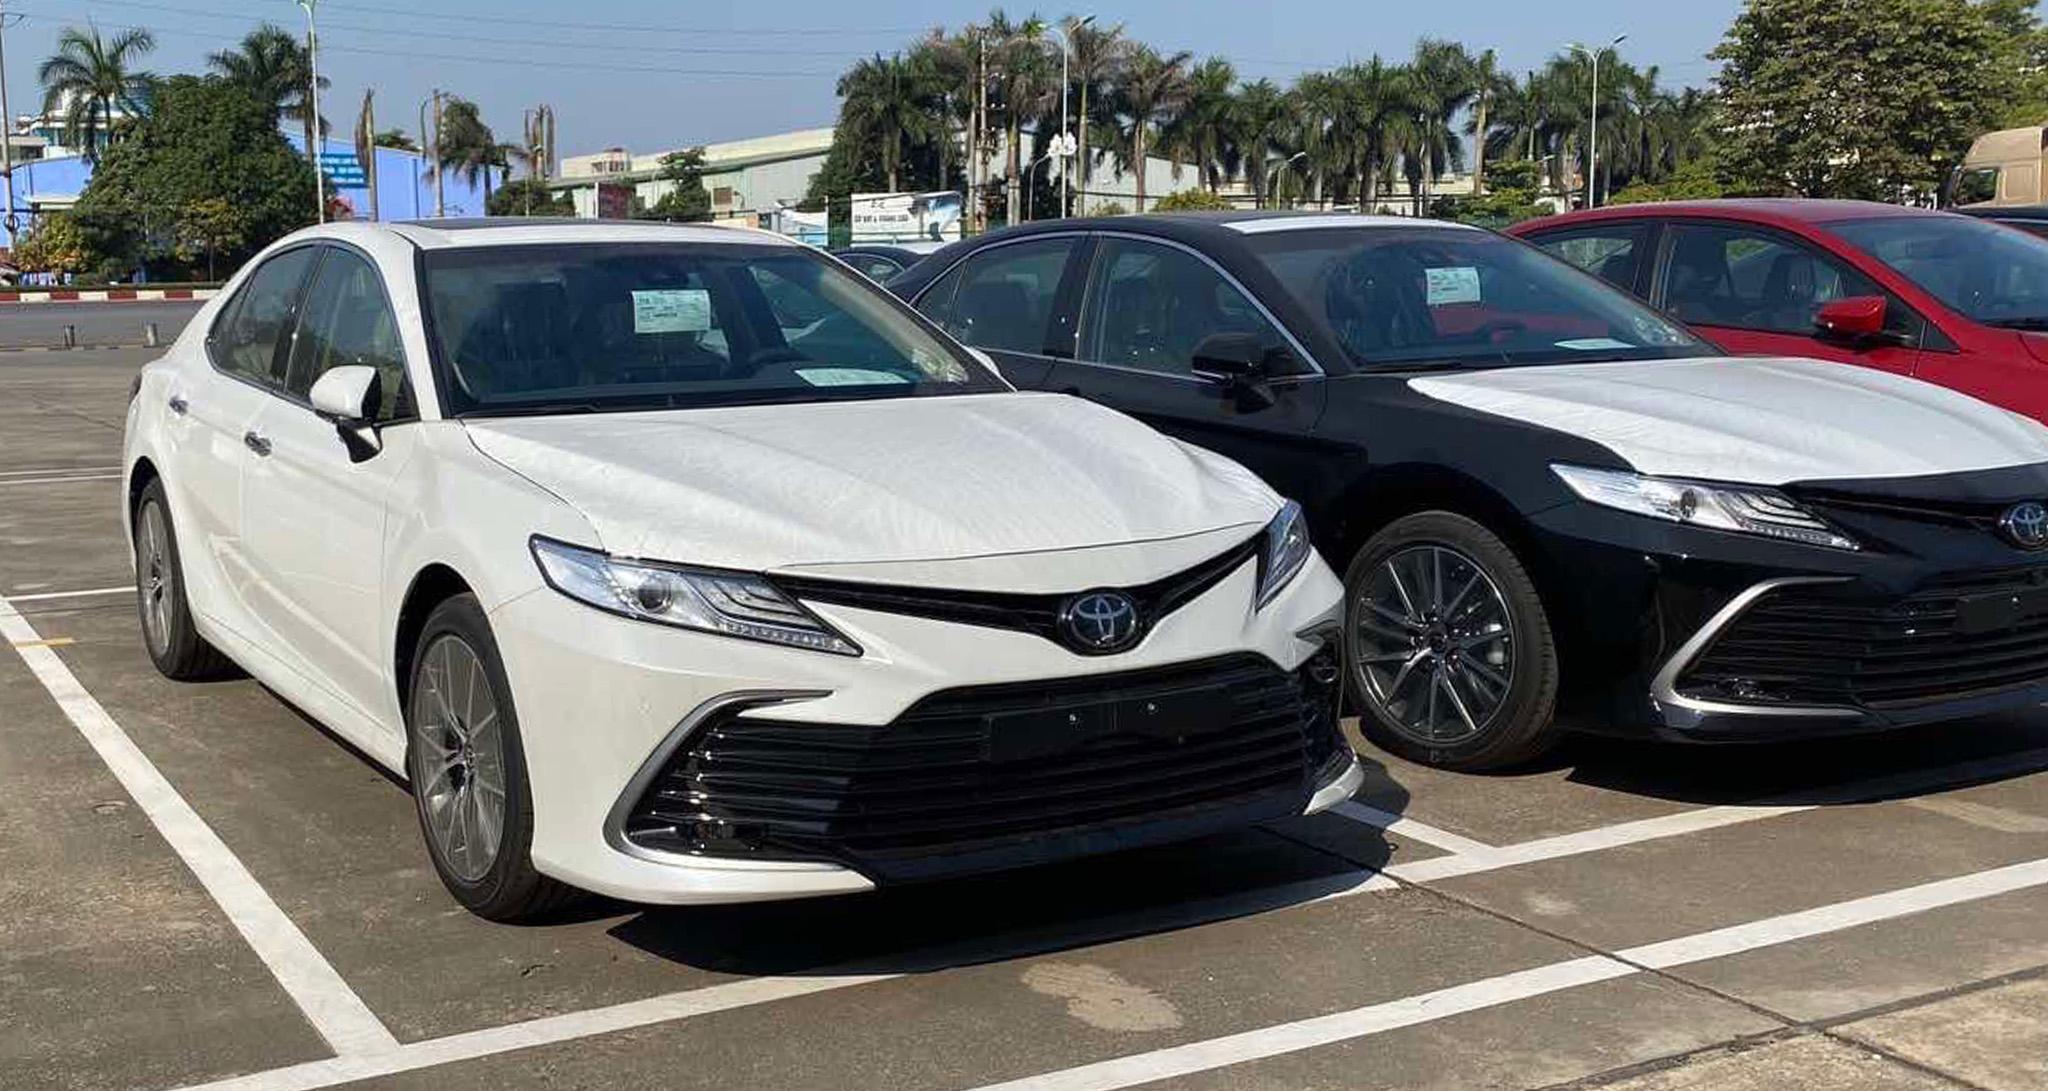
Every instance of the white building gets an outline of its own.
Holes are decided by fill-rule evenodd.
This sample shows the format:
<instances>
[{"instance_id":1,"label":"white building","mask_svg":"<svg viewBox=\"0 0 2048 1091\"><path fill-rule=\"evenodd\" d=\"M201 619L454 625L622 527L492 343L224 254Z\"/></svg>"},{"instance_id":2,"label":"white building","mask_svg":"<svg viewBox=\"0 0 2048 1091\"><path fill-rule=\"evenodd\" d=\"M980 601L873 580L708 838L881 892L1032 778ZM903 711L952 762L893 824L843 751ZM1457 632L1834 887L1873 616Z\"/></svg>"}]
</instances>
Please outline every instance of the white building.
<instances>
[{"instance_id":1,"label":"white building","mask_svg":"<svg viewBox=\"0 0 2048 1091\"><path fill-rule=\"evenodd\" d=\"M824 128L704 145L703 183L711 197L713 216L722 218L774 210L782 205L802 200L812 177L823 164L832 142L833 129ZM579 216L596 217L599 183L630 186L635 197L651 207L674 188L674 183L660 178L662 158L680 149L637 155L619 147L589 155L565 157L548 185L571 194Z\"/></svg>"}]
</instances>

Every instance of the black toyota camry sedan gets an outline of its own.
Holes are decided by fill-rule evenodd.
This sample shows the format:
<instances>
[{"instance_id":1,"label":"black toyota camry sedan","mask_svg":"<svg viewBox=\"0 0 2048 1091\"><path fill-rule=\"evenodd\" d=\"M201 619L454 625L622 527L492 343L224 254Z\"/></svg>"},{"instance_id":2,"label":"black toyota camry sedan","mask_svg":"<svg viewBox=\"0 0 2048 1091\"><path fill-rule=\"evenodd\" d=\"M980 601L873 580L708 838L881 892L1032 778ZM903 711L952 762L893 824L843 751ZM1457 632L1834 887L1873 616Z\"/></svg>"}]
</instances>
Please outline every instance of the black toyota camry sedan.
<instances>
[{"instance_id":1,"label":"black toyota camry sedan","mask_svg":"<svg viewBox=\"0 0 2048 1091\"><path fill-rule=\"evenodd\" d=\"M1347 577L1346 684L1370 737L1395 752L1451 768L1488 769L1527 759L1568 729L1701 740L1757 740L1881 729L2042 702L2048 687L2048 429L1962 395L1896 375L1799 359L1734 359L1594 277L1495 232L1441 223L1348 215L1230 213L1050 221L951 245L890 285L927 315L993 358L1014 384L1093 399L1243 462L1303 504L1315 543Z\"/></svg>"}]
</instances>

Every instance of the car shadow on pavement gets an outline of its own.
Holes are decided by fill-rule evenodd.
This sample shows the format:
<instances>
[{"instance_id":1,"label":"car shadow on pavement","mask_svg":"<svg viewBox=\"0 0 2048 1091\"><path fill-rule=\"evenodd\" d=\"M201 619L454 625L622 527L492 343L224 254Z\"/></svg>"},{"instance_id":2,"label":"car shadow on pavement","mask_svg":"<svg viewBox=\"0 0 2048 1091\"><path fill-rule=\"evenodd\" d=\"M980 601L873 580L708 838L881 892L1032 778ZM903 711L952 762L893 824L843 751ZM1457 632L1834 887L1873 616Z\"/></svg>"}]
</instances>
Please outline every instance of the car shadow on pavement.
<instances>
[{"instance_id":1,"label":"car shadow on pavement","mask_svg":"<svg viewBox=\"0 0 2048 1091\"><path fill-rule=\"evenodd\" d=\"M1380 831L1358 825L1340 853L1279 832L1285 823L1185 842L982 876L883 888L870 893L812 900L705 907L643 909L608 930L613 937L657 956L701 969L745 975L913 973L1062 951L1122 939L1163 933L1298 904L1354 886L1389 860L1394 850ZM1376 805L1385 808L1392 800L1385 771L1366 761ZM1332 815L1306 820L1354 825Z\"/></svg>"},{"instance_id":2,"label":"car shadow on pavement","mask_svg":"<svg viewBox=\"0 0 2048 1091\"><path fill-rule=\"evenodd\" d=\"M1843 801L1834 790L1844 785L1887 778L1912 779L1915 775L2048 748L2048 707L1880 733L1775 743L1692 745L1581 737L1572 739L1528 771L1568 769L1567 779L1575 783L1693 805L1794 805ZM2048 753L2038 760L1982 774L1929 783L1926 788L1878 792L1878 798L1894 798L2013 778L2048 768Z\"/></svg>"}]
</instances>

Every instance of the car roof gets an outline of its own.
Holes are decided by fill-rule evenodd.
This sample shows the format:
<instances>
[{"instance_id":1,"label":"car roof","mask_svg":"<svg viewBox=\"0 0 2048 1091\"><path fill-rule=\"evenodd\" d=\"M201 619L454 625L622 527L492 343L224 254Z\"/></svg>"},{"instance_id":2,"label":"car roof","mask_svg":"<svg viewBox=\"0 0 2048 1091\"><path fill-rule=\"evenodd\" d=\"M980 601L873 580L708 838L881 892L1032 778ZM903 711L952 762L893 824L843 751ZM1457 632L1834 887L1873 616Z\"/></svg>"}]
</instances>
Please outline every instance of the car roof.
<instances>
[{"instance_id":1,"label":"car roof","mask_svg":"<svg viewBox=\"0 0 2048 1091\"><path fill-rule=\"evenodd\" d=\"M1241 243L1247 236L1281 231L1335 228L1378 229L1401 227L1467 231L1480 229L1445 221L1413 217L1310 211L1259 211L1254 210L1154 213L1064 218L1034 222L1003 228L978 238L1011 238L1072 231L1135 231L1190 243Z\"/></svg>"},{"instance_id":2,"label":"car roof","mask_svg":"<svg viewBox=\"0 0 2048 1091\"><path fill-rule=\"evenodd\" d=\"M1864 201L1798 198L1733 198L1622 205L1559 214L1514 225L1510 232L1516 234L1612 219L1683 216L1732 219L1750 222L1811 225L1858 219L1942 215L1934 210Z\"/></svg>"},{"instance_id":3,"label":"car roof","mask_svg":"<svg viewBox=\"0 0 2048 1091\"><path fill-rule=\"evenodd\" d=\"M314 229L317 234L342 238L362 232L396 235L423 249L465 248L544 243L679 242L796 246L801 245L778 234L749 228L660 222L558 218L493 217L432 219L376 223L349 221Z\"/></svg>"},{"instance_id":4,"label":"car roof","mask_svg":"<svg viewBox=\"0 0 2048 1091\"><path fill-rule=\"evenodd\" d=\"M1997 206L1993 205L1980 205L1958 208L1951 210L1968 216L1998 220L2011 220L2035 222L2048 221L2048 205Z\"/></svg>"}]
</instances>

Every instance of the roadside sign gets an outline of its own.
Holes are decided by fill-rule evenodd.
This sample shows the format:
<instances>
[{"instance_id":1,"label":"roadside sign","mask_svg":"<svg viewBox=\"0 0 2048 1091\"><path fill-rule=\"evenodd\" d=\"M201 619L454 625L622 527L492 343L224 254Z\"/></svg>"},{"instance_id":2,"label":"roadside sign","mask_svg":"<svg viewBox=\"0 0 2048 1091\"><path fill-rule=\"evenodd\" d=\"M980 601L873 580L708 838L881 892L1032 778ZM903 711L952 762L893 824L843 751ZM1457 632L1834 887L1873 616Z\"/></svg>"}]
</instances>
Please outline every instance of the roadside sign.
<instances>
[{"instance_id":1,"label":"roadside sign","mask_svg":"<svg viewBox=\"0 0 2048 1091\"><path fill-rule=\"evenodd\" d=\"M367 185L367 176L354 152L323 152L319 157L320 168L336 186L362 187Z\"/></svg>"}]
</instances>

